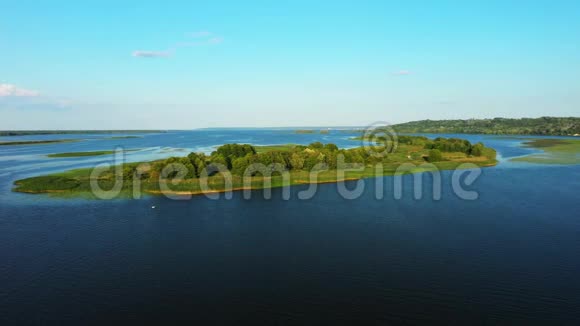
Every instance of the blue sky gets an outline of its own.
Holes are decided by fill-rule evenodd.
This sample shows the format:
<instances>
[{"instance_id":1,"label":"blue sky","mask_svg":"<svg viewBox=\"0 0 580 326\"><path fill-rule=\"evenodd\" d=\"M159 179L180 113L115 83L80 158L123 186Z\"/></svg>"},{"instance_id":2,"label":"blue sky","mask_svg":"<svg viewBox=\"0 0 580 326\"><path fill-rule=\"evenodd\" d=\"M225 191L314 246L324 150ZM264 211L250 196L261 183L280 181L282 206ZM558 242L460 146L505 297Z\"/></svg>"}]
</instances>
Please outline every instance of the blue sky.
<instances>
[{"instance_id":1,"label":"blue sky","mask_svg":"<svg viewBox=\"0 0 580 326\"><path fill-rule=\"evenodd\" d=\"M201 127L366 125L378 121L400 122L423 119L560 116L580 116L580 1L290 1L168 1L157 3L117 1L0 1L0 129L78 129L143 128L188 129Z\"/></svg>"}]
</instances>

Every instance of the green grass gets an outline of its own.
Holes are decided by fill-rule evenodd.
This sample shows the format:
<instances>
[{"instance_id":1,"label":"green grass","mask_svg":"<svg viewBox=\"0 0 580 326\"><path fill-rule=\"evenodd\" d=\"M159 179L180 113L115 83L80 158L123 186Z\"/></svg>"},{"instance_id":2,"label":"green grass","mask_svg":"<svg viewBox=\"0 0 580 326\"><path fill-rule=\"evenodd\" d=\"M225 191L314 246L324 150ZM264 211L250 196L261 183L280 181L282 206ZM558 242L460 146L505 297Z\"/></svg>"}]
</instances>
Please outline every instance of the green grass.
<instances>
[{"instance_id":1,"label":"green grass","mask_svg":"<svg viewBox=\"0 0 580 326\"><path fill-rule=\"evenodd\" d=\"M47 157L56 158L77 157L97 156L114 154L116 152L112 151L94 151L92 152L74 152L62 153L48 154Z\"/></svg>"},{"instance_id":2,"label":"green grass","mask_svg":"<svg viewBox=\"0 0 580 326\"><path fill-rule=\"evenodd\" d=\"M23 192L28 192L32 193L41 192L46 192L47 188L51 192L68 191L78 187L82 183L79 180L55 175L51 175L45 176L36 177L20 180L15 182L15 185Z\"/></svg>"},{"instance_id":3,"label":"green grass","mask_svg":"<svg viewBox=\"0 0 580 326\"><path fill-rule=\"evenodd\" d=\"M22 141L4 142L0 142L0 146L21 145L32 145L47 144L58 143L77 142L81 140L79 139L60 139L62 140L57 140L27 141Z\"/></svg>"},{"instance_id":4,"label":"green grass","mask_svg":"<svg viewBox=\"0 0 580 326\"><path fill-rule=\"evenodd\" d=\"M103 155L111 155L115 153L115 151L107 150L109 151L99 151L77 152L70 152L60 153L48 154L47 157L56 158L78 157L100 156ZM134 149L132 150L127 150L124 152L135 151L135 149Z\"/></svg>"},{"instance_id":5,"label":"green grass","mask_svg":"<svg viewBox=\"0 0 580 326\"><path fill-rule=\"evenodd\" d=\"M511 159L512 161L545 164L580 164L580 140L574 139L534 139L523 144L524 147L534 148L542 150L544 153L533 154L521 157Z\"/></svg>"},{"instance_id":6,"label":"green grass","mask_svg":"<svg viewBox=\"0 0 580 326\"><path fill-rule=\"evenodd\" d=\"M254 146L254 149L255 147L257 153L260 153L274 151L290 151L296 147L296 145L294 144L286 144L284 145L276 145L258 146Z\"/></svg>"}]
</instances>

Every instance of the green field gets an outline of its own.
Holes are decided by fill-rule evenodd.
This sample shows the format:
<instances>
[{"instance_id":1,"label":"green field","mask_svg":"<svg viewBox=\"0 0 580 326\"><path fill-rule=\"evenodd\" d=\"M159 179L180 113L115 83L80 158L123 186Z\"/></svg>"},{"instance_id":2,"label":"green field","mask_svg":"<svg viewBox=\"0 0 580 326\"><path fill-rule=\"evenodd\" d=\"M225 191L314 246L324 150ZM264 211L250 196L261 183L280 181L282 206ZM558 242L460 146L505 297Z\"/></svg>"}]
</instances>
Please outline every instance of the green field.
<instances>
[{"instance_id":1,"label":"green field","mask_svg":"<svg viewBox=\"0 0 580 326\"><path fill-rule=\"evenodd\" d=\"M523 146L542 150L544 153L533 154L521 157L511 159L511 161L546 164L580 164L580 140L574 139L535 139L530 141L524 142Z\"/></svg>"},{"instance_id":2,"label":"green field","mask_svg":"<svg viewBox=\"0 0 580 326\"><path fill-rule=\"evenodd\" d=\"M289 151L293 150L296 146L295 144L286 144L282 145L276 145L258 146L254 146L257 152L260 153L268 152L273 151Z\"/></svg>"}]
</instances>

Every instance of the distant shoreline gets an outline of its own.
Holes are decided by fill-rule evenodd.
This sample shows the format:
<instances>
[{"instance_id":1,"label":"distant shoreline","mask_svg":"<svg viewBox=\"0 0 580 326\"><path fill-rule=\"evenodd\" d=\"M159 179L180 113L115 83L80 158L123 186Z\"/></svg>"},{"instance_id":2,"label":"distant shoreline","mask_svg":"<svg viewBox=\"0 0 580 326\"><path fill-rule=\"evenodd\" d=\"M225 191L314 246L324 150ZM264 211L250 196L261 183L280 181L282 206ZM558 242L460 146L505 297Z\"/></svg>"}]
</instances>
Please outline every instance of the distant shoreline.
<instances>
[{"instance_id":1,"label":"distant shoreline","mask_svg":"<svg viewBox=\"0 0 580 326\"><path fill-rule=\"evenodd\" d=\"M425 120L415 121L392 125L391 127L398 133L416 133L439 134L469 134L502 135L559 136L567 136L578 137L580 134L580 117L541 117L539 118L528 118L514 119L508 118L449 120Z\"/></svg>"},{"instance_id":2,"label":"distant shoreline","mask_svg":"<svg viewBox=\"0 0 580 326\"><path fill-rule=\"evenodd\" d=\"M543 136L561 136L580 137L580 117L551 117L546 116L537 118L503 118L499 117L483 119L421 120L395 124L390 126L396 133L407 134L461 134L484 135ZM144 129L128 129L114 130L106 129L104 130L10 130L0 131L0 136L48 135L65 134L108 134L131 133L166 133L170 131L186 131L182 129L167 129L163 130L157 129L150 130ZM263 129L292 130L297 134L327 133L331 130L336 130L358 132L364 132L369 126L340 126L290 126L242 127L192 128L186 130L232 129Z\"/></svg>"},{"instance_id":3,"label":"distant shoreline","mask_svg":"<svg viewBox=\"0 0 580 326\"><path fill-rule=\"evenodd\" d=\"M5 130L0 132L0 136L16 136L39 135L52 135L75 134L122 134L145 133L166 133L168 130Z\"/></svg>"}]
</instances>

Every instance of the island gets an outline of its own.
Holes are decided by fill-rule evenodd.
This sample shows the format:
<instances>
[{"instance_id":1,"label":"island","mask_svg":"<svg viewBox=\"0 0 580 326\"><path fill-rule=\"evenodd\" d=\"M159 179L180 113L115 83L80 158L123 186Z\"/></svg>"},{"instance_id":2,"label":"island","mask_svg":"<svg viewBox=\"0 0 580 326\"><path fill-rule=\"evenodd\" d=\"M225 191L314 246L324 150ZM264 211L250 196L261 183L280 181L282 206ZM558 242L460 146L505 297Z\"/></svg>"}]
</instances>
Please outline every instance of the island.
<instances>
[{"instance_id":1,"label":"island","mask_svg":"<svg viewBox=\"0 0 580 326\"><path fill-rule=\"evenodd\" d=\"M91 179L92 168L78 169L65 172L29 178L16 181L14 191L28 193L79 194L90 194L90 181L96 181L102 189L110 189L120 178L124 181L123 185L128 191L132 189L134 180L138 180L144 192L155 194L161 192L160 185L165 183L174 193L202 194L208 191L203 189L201 182L208 184L212 192L219 192L227 189L223 171L231 174L233 190L248 189L248 185L243 182L244 177L251 177L250 189L264 189L264 180L268 179L269 188L283 186L283 179L281 172L288 171L290 178L290 185L336 182L389 175L400 173L402 164L411 169L406 169L404 173L424 172L430 170L442 170L459 168L465 163L473 163L469 166L489 167L497 164L496 151L481 143L473 144L464 139L439 137L432 140L421 136L400 136L398 146L390 146L381 139L374 140L374 148L360 147L348 149L339 149L335 144L315 142L306 146L291 144L272 146L254 146L247 144L226 144L219 147L209 155L193 152L183 157L170 157L166 159L149 162L129 163L103 171L96 179ZM258 171L249 171L256 163L261 166L270 168L276 166L276 171L267 175ZM178 176L177 170L166 173L168 167L174 165L185 167L184 175ZM311 179L311 171L316 171L316 180ZM341 178L336 171L345 170ZM343 163L350 167L346 170Z\"/></svg>"},{"instance_id":2,"label":"island","mask_svg":"<svg viewBox=\"0 0 580 326\"><path fill-rule=\"evenodd\" d=\"M112 136L114 137L103 138L104 140L111 139L131 139L144 138L141 136Z\"/></svg>"},{"instance_id":3,"label":"island","mask_svg":"<svg viewBox=\"0 0 580 326\"><path fill-rule=\"evenodd\" d=\"M580 118L576 117L543 117L539 118L530 118L512 119L504 118L482 119L454 120L427 120L415 121L393 125L393 129L399 133L409 133L460 134L486 134L509 135L546 135L569 136L580 136Z\"/></svg>"},{"instance_id":4,"label":"island","mask_svg":"<svg viewBox=\"0 0 580 326\"><path fill-rule=\"evenodd\" d=\"M538 149L542 151L541 153L527 155L520 157L512 158L511 161L544 164L560 164L565 165L576 164L580 164L580 139L550 138L549 139L543 138L541 139L529 139L523 143L523 147Z\"/></svg>"},{"instance_id":5,"label":"island","mask_svg":"<svg viewBox=\"0 0 580 326\"><path fill-rule=\"evenodd\" d=\"M115 151L109 150L105 151L95 151L79 152L75 152L55 153L46 155L47 157L54 158L60 158L79 157L98 156L107 155L111 155L115 153ZM132 149L128 150L124 150L127 152L130 152L138 150L136 149Z\"/></svg>"},{"instance_id":6,"label":"island","mask_svg":"<svg viewBox=\"0 0 580 326\"><path fill-rule=\"evenodd\" d=\"M302 129L298 130L295 130L294 133L299 134L313 134L317 132L316 130L312 129ZM322 129L318 131L321 134L329 134L329 130L327 129Z\"/></svg>"}]
</instances>

